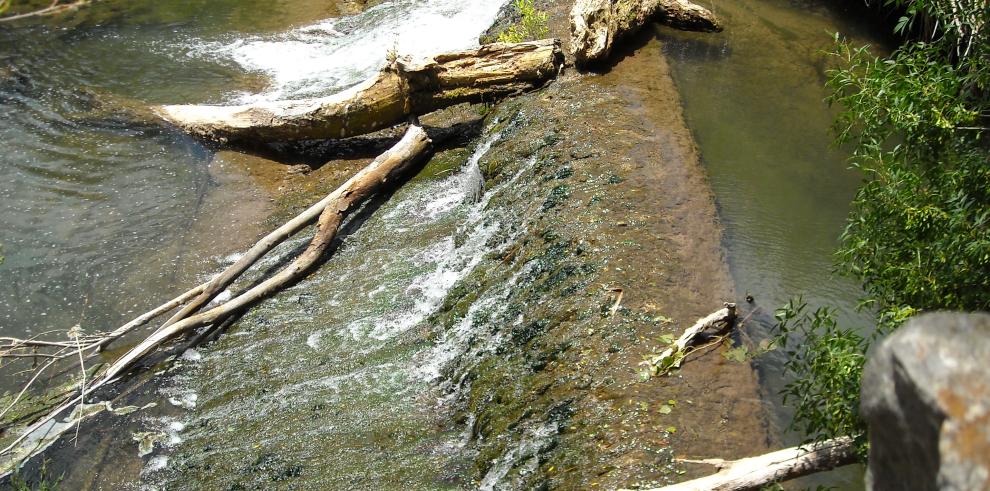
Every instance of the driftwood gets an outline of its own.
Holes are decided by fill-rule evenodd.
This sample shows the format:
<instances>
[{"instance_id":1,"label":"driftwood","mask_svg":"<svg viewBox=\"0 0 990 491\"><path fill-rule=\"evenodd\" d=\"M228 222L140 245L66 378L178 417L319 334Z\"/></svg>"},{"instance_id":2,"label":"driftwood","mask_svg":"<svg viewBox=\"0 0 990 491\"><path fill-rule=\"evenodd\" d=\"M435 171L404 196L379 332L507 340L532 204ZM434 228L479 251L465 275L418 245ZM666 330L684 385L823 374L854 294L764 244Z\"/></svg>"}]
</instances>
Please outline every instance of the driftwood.
<instances>
[{"instance_id":1,"label":"driftwood","mask_svg":"<svg viewBox=\"0 0 990 491\"><path fill-rule=\"evenodd\" d=\"M224 303L207 311L175 322L159 330L126 353L109 367L100 380L94 384L94 388L106 384L164 342L178 335L193 329L218 322L247 308L300 278L314 266L333 240L344 218L364 201L385 188L408 177L409 172L429 149L431 141L421 126L411 125L397 144L355 175L320 203L326 203L319 216L316 232L307 248L287 266L274 275Z\"/></svg>"},{"instance_id":2,"label":"driftwood","mask_svg":"<svg viewBox=\"0 0 990 491\"><path fill-rule=\"evenodd\" d=\"M645 378L659 376L667 373L673 369L678 368L685 357L691 352L691 348L704 336L721 333L730 329L736 318L736 305L732 303L725 303L723 308L700 319L693 325L684 331L682 335L665 350L660 354L652 356L640 364L646 366L644 373Z\"/></svg>"},{"instance_id":3,"label":"driftwood","mask_svg":"<svg viewBox=\"0 0 990 491\"><path fill-rule=\"evenodd\" d=\"M853 438L843 437L804 446L793 447L758 456L729 461L718 459L692 460L688 459L676 459L680 462L714 465L719 471L712 475L660 488L656 488L649 491L743 491L759 489L767 485L788 480L854 463L856 459Z\"/></svg>"},{"instance_id":4,"label":"driftwood","mask_svg":"<svg viewBox=\"0 0 990 491\"><path fill-rule=\"evenodd\" d=\"M316 231L308 247L287 266L274 275L222 304L207 311L176 321L161 328L115 361L88 387L78 387L80 393L29 426L20 437L2 450L0 454L7 454L15 450L21 441L71 408L84 401L86 395L97 389L110 383L144 357L172 338L202 326L220 323L297 280L313 267L332 242L344 218L366 200L382 190L406 179L428 151L432 143L424 130L418 125L410 125L402 139L395 145L321 201L275 232L300 228L311 221L314 208L320 207ZM188 299L212 290L209 282L194 288L152 312L157 312L180 299ZM252 251L271 250L274 241L270 233ZM233 269L246 270L250 263Z\"/></svg>"},{"instance_id":5,"label":"driftwood","mask_svg":"<svg viewBox=\"0 0 990 491\"><path fill-rule=\"evenodd\" d=\"M294 101L283 101L235 106L177 105L159 107L157 112L162 118L189 133L201 138L223 142L259 141L264 142L309 139L344 138L380 130L401 122L411 115L419 115L460 103L486 101L537 88L556 75L562 63L559 41L550 39L513 44L495 43L471 50L441 54L418 63L405 58L396 59L374 77L342 93L322 98Z\"/></svg>"},{"instance_id":6,"label":"driftwood","mask_svg":"<svg viewBox=\"0 0 990 491\"><path fill-rule=\"evenodd\" d=\"M621 38L633 34L649 22L656 20L680 29L703 31L721 31L721 25L712 12L687 0L576 0L571 11L571 49L579 66L589 65L603 60L609 55L615 44Z\"/></svg>"}]
</instances>

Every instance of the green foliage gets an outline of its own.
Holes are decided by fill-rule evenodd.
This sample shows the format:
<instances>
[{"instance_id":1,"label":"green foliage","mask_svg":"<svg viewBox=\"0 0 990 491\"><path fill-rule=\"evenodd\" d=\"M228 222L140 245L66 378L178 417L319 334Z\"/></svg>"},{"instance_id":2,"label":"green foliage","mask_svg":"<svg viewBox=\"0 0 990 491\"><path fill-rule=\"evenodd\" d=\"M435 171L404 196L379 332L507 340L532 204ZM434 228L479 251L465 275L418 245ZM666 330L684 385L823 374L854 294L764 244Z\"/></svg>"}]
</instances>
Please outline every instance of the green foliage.
<instances>
[{"instance_id":1,"label":"green foliage","mask_svg":"<svg viewBox=\"0 0 990 491\"><path fill-rule=\"evenodd\" d=\"M548 35L548 14L535 8L534 0L514 0L514 6L521 16L520 22L511 26L499 34L497 41L507 43L515 43L543 39Z\"/></svg>"},{"instance_id":2,"label":"green foliage","mask_svg":"<svg viewBox=\"0 0 990 491\"><path fill-rule=\"evenodd\" d=\"M808 436L808 441L823 440L840 435L852 435L858 438L857 444L861 456L866 457L865 426L859 415L860 378L869 341L852 329L839 327L830 309L824 307L808 313L806 304L800 299L794 299L775 313L780 333L778 342L787 357L785 368L789 373L799 374L798 378L787 385L783 392L784 403L793 407L796 415L793 426Z\"/></svg>"},{"instance_id":3,"label":"green foliage","mask_svg":"<svg viewBox=\"0 0 990 491\"><path fill-rule=\"evenodd\" d=\"M8 10L11 4L12 0L0 0L0 14L2 14Z\"/></svg>"},{"instance_id":4,"label":"green foliage","mask_svg":"<svg viewBox=\"0 0 990 491\"><path fill-rule=\"evenodd\" d=\"M62 480L62 476L52 480L47 468L48 464L47 459L42 462L39 472L41 477L36 481L30 481L22 478L18 472L14 472L10 477L9 485L11 490L18 491L57 491Z\"/></svg>"},{"instance_id":5,"label":"green foliage","mask_svg":"<svg viewBox=\"0 0 990 491\"><path fill-rule=\"evenodd\" d=\"M883 311L904 309L985 309L990 307L990 170L982 126L990 107L987 91L990 68L985 60L975 65L946 63L946 54L938 44L916 43L901 48L885 61L871 56L864 47L856 49L839 42L836 54L847 67L832 71L828 85L835 92L830 100L845 108L835 123L839 142L854 144L853 165L865 173L866 181L857 194L839 253L839 269L862 280L873 302Z\"/></svg>"},{"instance_id":6,"label":"green foliage","mask_svg":"<svg viewBox=\"0 0 990 491\"><path fill-rule=\"evenodd\" d=\"M837 256L837 271L860 280L866 294L861 306L876 313L876 324L866 331L839 327L829 309L823 307L808 314L806 304L796 299L778 312L780 343L789 358L785 368L798 376L784 391L785 400L796 408L794 425L814 441L846 434L862 439L866 428L859 416L859 384L866 353L872 341L894 329L919 312L938 309L990 310L990 150L986 131L990 117L990 10L975 4L961 11L945 12L945 4L930 0L890 0L886 4L902 7L906 13L897 26L898 33L912 32L925 41L907 43L886 58L874 57L866 47L854 47L837 39L833 56L839 67L829 71L830 102L842 108L834 126L837 142L852 147L851 165L863 172L864 181L855 198Z\"/></svg>"}]
</instances>

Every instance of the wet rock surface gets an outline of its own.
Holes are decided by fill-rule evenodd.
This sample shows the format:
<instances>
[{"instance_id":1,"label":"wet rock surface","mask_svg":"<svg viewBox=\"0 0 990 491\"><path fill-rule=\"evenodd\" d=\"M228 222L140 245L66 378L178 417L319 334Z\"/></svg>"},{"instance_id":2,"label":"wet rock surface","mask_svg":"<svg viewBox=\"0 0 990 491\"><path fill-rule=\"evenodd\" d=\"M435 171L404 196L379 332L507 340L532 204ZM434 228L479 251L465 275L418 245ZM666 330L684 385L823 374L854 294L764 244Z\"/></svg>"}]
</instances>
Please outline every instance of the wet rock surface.
<instances>
[{"instance_id":1,"label":"wet rock surface","mask_svg":"<svg viewBox=\"0 0 990 491\"><path fill-rule=\"evenodd\" d=\"M937 313L920 316L893 334L880 345L867 363L862 384L862 412L869 425L870 450L868 487L875 490L911 489L922 490L973 490L990 488L990 369L986 363L990 358L990 315Z\"/></svg>"},{"instance_id":2,"label":"wet rock surface","mask_svg":"<svg viewBox=\"0 0 990 491\"><path fill-rule=\"evenodd\" d=\"M463 407L459 419L470 426L478 483L482 489L609 489L676 482L711 470L674 465L674 455L736 458L763 452L767 436L756 382L750 364L727 361L717 344L690 358L676 374L643 382L636 371L643 357L662 348L661 335L676 335L699 318L717 309L733 295L720 244L721 235L712 198L690 134L681 117L679 101L657 41L640 36L605 76L568 76L542 91L497 106L488 121L501 135L479 164L488 186L518 178L511 191L492 200L490 207L509 210L520 237L500 254L492 255L453 289L432 321L430 337L443 339L467 325L476 326L472 347L455 354L456 361L443 372L446 387Z\"/></svg>"}]
</instances>

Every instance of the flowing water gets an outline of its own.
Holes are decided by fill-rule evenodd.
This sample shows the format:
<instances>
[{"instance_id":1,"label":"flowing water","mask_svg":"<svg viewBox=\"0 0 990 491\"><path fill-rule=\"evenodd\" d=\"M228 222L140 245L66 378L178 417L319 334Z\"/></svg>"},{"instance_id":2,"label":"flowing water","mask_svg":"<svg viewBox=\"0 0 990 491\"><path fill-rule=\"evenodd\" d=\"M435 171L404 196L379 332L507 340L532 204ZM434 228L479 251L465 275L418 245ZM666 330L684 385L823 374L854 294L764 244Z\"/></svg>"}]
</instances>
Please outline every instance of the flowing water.
<instances>
[{"instance_id":1,"label":"flowing water","mask_svg":"<svg viewBox=\"0 0 990 491\"><path fill-rule=\"evenodd\" d=\"M189 235L207 191L214 185L205 169L212 153L186 137L152 124L145 125L120 108L152 103L221 100L263 83L258 77L246 75L232 63L220 64L190 54L205 39L238 36L285 28L301 21L339 13L320 2L293 2L294 9L285 8L285 2L237 1L162 2L139 1L123 3L101 2L56 20L0 25L0 138L5 143L0 159L0 246L5 260L0 268L0 330L5 335L36 335L51 329L65 329L79 322L86 330L112 328L130 315L141 312L180 288L182 264L196 264L195 239Z\"/></svg>"},{"instance_id":2,"label":"flowing water","mask_svg":"<svg viewBox=\"0 0 990 491\"><path fill-rule=\"evenodd\" d=\"M237 258L196 252L202 234L232 236L227 250L258 232L195 226L213 212L202 207L216 184L206 168L214 153L181 135L107 108L125 104L242 101L327 95L357 83L382 65L390 47L412 56L470 46L494 18L501 2L393 0L372 5L299 1L100 2L64 21L0 28L0 135L8 148L0 158L0 242L6 261L0 268L0 334L25 335L74 325L111 327ZM143 418L144 429L158 434L152 455L139 461L143 485L167 489L292 487L343 488L366 486L423 489L494 487L510 466L536 452L554 427L534 427L529 438L500 457L478 483L465 480L474 464L463 421L452 421L446 399L459 381L448 368L480 349L494 352L504 340L480 328L490 317L508 318L507 293L532 266L522 266L496 287L479 293L454 328L437 336L423 325L483 259L502 252L522 231L522 220L488 204L520 191L512 187L536 162L518 162L513 174L486 188L479 165L501 136L493 131L467 151L447 153L389 199L369 205L351 221L335 253L316 274L251 311L220 340L183 356L182 367L161 391L171 410ZM862 37L867 30L839 22L837 13L816 3L751 0L715 6L729 28L715 36L661 31L664 42L717 195L738 292L751 292L767 311L802 291L810 300L835 302L850 319L857 286L830 277L830 257L858 176L844 170L843 154L830 148L826 131L832 115L821 103L824 62L816 51L829 45L828 29L847 29ZM779 358L760 361L770 391L779 388ZM304 243L299 239L283 245L252 279Z\"/></svg>"},{"instance_id":3,"label":"flowing water","mask_svg":"<svg viewBox=\"0 0 990 491\"><path fill-rule=\"evenodd\" d=\"M187 245L197 240L187 236L211 183L206 167L213 154L188 138L154 125L142 125L117 108L157 103L216 102L262 97L271 99L330 93L360 81L383 64L389 48L402 45L402 54L414 55L471 46L499 9L498 2L419 2L397 0L376 5L357 15L312 23L347 11L346 4L298 1L101 2L56 21L0 26L0 135L6 146L0 158L0 246L5 259L0 274L0 321L4 335L30 335L79 323L88 328L111 326L175 291L181 263L201 260Z\"/></svg>"}]
</instances>

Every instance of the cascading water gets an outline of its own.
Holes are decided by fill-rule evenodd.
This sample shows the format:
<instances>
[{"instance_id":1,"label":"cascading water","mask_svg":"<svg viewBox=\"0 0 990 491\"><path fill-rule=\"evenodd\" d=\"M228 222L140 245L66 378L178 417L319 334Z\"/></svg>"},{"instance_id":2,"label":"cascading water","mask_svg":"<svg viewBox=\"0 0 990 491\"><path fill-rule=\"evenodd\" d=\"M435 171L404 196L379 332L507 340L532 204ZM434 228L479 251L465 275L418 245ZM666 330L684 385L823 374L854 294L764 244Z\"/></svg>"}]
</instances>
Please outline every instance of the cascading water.
<instances>
[{"instance_id":1,"label":"cascading water","mask_svg":"<svg viewBox=\"0 0 990 491\"><path fill-rule=\"evenodd\" d=\"M332 258L306 280L252 310L223 339L197 352L198 361L184 361L185 369L163 393L172 404L190 410L186 416L174 421L153 421L149 429L171 435L160 439L167 448L148 461L145 478L172 488L245 484L283 477L317 486L340 487L370 479L377 483L401 483L412 488L429 488L464 476L448 474L469 459L461 430L437 420L446 391L438 391L435 382L448 361L470 349L485 349L498 340L487 340L467 323L432 346L423 337L424 320L437 311L451 289L487 256L508 245L520 229L503 222L514 219L488 206L491 198L507 191L534 162L522 166L514 176L473 199L472 193L480 187L478 161L500 137L496 132L480 143L456 174L434 181L419 181L406 185L347 236ZM302 239L281 245L274 259L300 246ZM494 301L505 290L495 290L485 297ZM177 434L167 428L185 428Z\"/></svg>"},{"instance_id":2,"label":"cascading water","mask_svg":"<svg viewBox=\"0 0 990 491\"><path fill-rule=\"evenodd\" d=\"M223 62L231 59L246 70L261 72L270 78L271 86L261 94L243 93L238 96L239 102L253 102L261 100L288 99L328 95L366 79L383 66L390 51L406 56L421 57L476 46L479 34L491 25L503 2L487 0L393 0L376 5L357 15L326 20L281 34L194 43L189 51L191 55Z\"/></svg>"}]
</instances>

